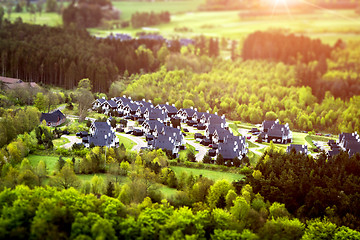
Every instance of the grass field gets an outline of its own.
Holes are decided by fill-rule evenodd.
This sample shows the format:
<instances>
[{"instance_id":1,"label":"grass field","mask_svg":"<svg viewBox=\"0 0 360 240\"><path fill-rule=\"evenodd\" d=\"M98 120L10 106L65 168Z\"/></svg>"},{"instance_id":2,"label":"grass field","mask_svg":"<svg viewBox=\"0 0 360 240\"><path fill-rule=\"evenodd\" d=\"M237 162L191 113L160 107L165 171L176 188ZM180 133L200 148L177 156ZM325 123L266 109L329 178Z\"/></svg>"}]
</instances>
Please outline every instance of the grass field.
<instances>
[{"instance_id":1,"label":"grass field","mask_svg":"<svg viewBox=\"0 0 360 240\"><path fill-rule=\"evenodd\" d=\"M185 171L186 173L191 174L191 172L194 176L198 176L201 175L215 181L219 180L224 179L228 180L230 182L239 180L245 177L244 176L244 175L232 173L216 171L209 170L203 169L185 168L187 167L172 166L171 168L175 173L176 175L180 176L181 172Z\"/></svg>"},{"instance_id":2,"label":"grass field","mask_svg":"<svg viewBox=\"0 0 360 240\"><path fill-rule=\"evenodd\" d=\"M27 157L30 163L35 168L42 159L45 163L48 171L50 173L55 170L56 170L56 165L58 161L59 157L52 156L48 156L32 155L32 154ZM66 157L63 157L64 160L66 160Z\"/></svg>"},{"instance_id":3,"label":"grass field","mask_svg":"<svg viewBox=\"0 0 360 240\"><path fill-rule=\"evenodd\" d=\"M163 195L164 198L168 199L177 193L178 191L177 189L168 187L168 186L163 185L163 186L159 188L159 189Z\"/></svg>"},{"instance_id":4,"label":"grass field","mask_svg":"<svg viewBox=\"0 0 360 240\"><path fill-rule=\"evenodd\" d=\"M278 16L263 16L243 18L239 18L239 13L244 12L239 10L231 11L197 11L198 7L205 0L185 0L181 1L149 2L121 1L114 1L113 5L121 11L121 20L129 20L134 12L155 12L168 11L172 14L170 23L150 27L149 31L153 32L158 31L166 37L178 36L183 37L191 37L203 34L208 36L225 37L242 41L248 35L256 31L265 31L270 29L277 30L281 30L289 33L302 34L314 38L318 38L326 43L333 44L340 38L345 41L356 40L360 40L360 15L356 14L354 9L344 10L324 10L316 9L312 12L308 14L297 14ZM57 13L48 13L36 14L36 20L33 22L33 16L26 12L21 13L12 13L10 18L13 22L16 18L21 17L24 22L53 26L58 26L62 25L62 17ZM99 36L106 36L112 33L127 33L135 36L136 33L144 30L140 28L136 29L129 27L121 29L103 30L99 28L93 28L88 30L93 34ZM185 32L176 32L174 28L185 27L191 30Z\"/></svg>"},{"instance_id":5,"label":"grass field","mask_svg":"<svg viewBox=\"0 0 360 240\"><path fill-rule=\"evenodd\" d=\"M65 144L70 142L67 138L63 137L61 137L61 138L53 140L54 147L57 148L63 146Z\"/></svg>"},{"instance_id":6,"label":"grass field","mask_svg":"<svg viewBox=\"0 0 360 240\"><path fill-rule=\"evenodd\" d=\"M124 144L124 145L127 150L131 150L135 145L138 145L135 142L129 139L124 136L123 136L120 134L116 134L117 138L118 136L119 141L119 145Z\"/></svg>"},{"instance_id":7,"label":"grass field","mask_svg":"<svg viewBox=\"0 0 360 240\"><path fill-rule=\"evenodd\" d=\"M130 20L133 13L138 12L152 12L150 11L157 12L168 11L172 14L181 13L192 12L197 10L198 6L204 2L204 0L178 0L174 1L170 1L148 2L143 1L139 2L133 1L112 1L113 6L117 8L122 12L121 19L126 20Z\"/></svg>"}]
</instances>

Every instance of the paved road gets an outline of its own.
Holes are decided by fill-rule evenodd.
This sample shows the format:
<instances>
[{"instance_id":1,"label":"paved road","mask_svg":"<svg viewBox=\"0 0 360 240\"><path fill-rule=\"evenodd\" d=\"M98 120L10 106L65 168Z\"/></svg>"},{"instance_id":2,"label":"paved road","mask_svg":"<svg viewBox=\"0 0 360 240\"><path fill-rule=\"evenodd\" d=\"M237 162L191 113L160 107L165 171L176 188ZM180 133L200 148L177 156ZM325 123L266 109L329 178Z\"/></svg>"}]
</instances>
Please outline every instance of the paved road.
<instances>
[{"instance_id":1,"label":"paved road","mask_svg":"<svg viewBox=\"0 0 360 240\"><path fill-rule=\"evenodd\" d=\"M207 148L192 140L189 140L185 139L185 142L190 145L194 147L200 151L195 155L197 163L198 162L202 162L203 159L207 152Z\"/></svg>"},{"instance_id":2,"label":"paved road","mask_svg":"<svg viewBox=\"0 0 360 240\"><path fill-rule=\"evenodd\" d=\"M62 137L67 138L70 142L63 145L62 147L67 149L71 148L74 143L81 143L82 141L82 139L78 137L74 136L62 135Z\"/></svg>"},{"instance_id":3,"label":"paved road","mask_svg":"<svg viewBox=\"0 0 360 240\"><path fill-rule=\"evenodd\" d=\"M135 142L136 144L132 149L132 151L136 151L139 152L142 146L143 147L147 147L147 144L142 138L133 136L134 135L126 134L118 134L129 139Z\"/></svg>"}]
</instances>

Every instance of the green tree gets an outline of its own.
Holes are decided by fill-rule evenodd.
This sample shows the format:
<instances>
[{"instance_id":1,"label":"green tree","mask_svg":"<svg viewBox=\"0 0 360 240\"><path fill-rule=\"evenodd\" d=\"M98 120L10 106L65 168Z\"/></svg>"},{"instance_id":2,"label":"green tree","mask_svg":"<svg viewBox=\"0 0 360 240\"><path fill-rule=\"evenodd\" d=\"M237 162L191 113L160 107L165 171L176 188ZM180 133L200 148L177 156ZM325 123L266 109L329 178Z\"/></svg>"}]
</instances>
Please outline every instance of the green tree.
<instances>
[{"instance_id":1,"label":"green tree","mask_svg":"<svg viewBox=\"0 0 360 240\"><path fill-rule=\"evenodd\" d=\"M90 109L94 100L92 93L90 91L91 87L91 83L89 79L81 79L79 83L76 92L77 101L79 105L78 109L79 113L79 121L84 121L88 112L88 109Z\"/></svg>"},{"instance_id":2,"label":"green tree","mask_svg":"<svg viewBox=\"0 0 360 240\"><path fill-rule=\"evenodd\" d=\"M212 209L216 207L219 208L224 208L226 205L226 196L230 190L234 190L233 186L226 180L220 180L210 187L208 196L207 200L210 207Z\"/></svg>"},{"instance_id":3,"label":"green tree","mask_svg":"<svg viewBox=\"0 0 360 240\"><path fill-rule=\"evenodd\" d=\"M55 176L50 179L50 184L60 189L70 189L68 188L73 187L75 188L79 187L81 183L80 181L74 172L73 168L67 163L64 166Z\"/></svg>"},{"instance_id":4,"label":"green tree","mask_svg":"<svg viewBox=\"0 0 360 240\"><path fill-rule=\"evenodd\" d=\"M104 186L104 182L103 178L96 175L91 179L91 192L96 195L98 195L102 194Z\"/></svg>"},{"instance_id":5,"label":"green tree","mask_svg":"<svg viewBox=\"0 0 360 240\"><path fill-rule=\"evenodd\" d=\"M49 101L48 97L41 92L38 92L34 100L34 104L39 110L43 112L46 111L47 107L48 107Z\"/></svg>"}]
</instances>

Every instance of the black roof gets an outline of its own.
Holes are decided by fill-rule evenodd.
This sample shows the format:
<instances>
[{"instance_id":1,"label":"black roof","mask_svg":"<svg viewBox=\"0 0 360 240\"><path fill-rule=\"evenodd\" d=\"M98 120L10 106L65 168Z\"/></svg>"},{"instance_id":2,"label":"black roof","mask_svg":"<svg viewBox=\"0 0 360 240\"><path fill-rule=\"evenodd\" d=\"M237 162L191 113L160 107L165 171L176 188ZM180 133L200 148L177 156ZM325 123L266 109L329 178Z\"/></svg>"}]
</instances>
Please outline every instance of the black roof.
<instances>
[{"instance_id":1,"label":"black roof","mask_svg":"<svg viewBox=\"0 0 360 240\"><path fill-rule=\"evenodd\" d=\"M228 135L232 135L230 131L222 128L216 128L215 130L219 138L219 139L223 139L227 138Z\"/></svg>"},{"instance_id":2,"label":"black roof","mask_svg":"<svg viewBox=\"0 0 360 240\"><path fill-rule=\"evenodd\" d=\"M212 134L210 135L214 134L214 133L216 130L219 131L222 129L223 129L220 124L211 124L206 128L208 128L209 134Z\"/></svg>"},{"instance_id":3,"label":"black roof","mask_svg":"<svg viewBox=\"0 0 360 240\"><path fill-rule=\"evenodd\" d=\"M40 122L42 122L44 120L47 122L58 122L60 120L65 118L65 115L59 110L55 110L54 112L48 113L42 113L40 118Z\"/></svg>"}]
</instances>

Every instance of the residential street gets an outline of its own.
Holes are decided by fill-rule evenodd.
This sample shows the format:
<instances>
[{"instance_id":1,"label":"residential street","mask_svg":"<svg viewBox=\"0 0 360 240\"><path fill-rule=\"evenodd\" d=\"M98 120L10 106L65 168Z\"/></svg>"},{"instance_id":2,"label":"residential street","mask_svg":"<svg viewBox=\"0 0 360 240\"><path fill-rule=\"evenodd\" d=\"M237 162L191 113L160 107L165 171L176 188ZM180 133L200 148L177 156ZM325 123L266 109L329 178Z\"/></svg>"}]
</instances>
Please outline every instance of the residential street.
<instances>
[{"instance_id":1,"label":"residential street","mask_svg":"<svg viewBox=\"0 0 360 240\"><path fill-rule=\"evenodd\" d=\"M139 152L142 146L143 147L147 147L147 144L142 138L133 136L134 135L126 134L118 134L129 139L135 142L136 144L132 149L132 151L136 151Z\"/></svg>"},{"instance_id":2,"label":"residential street","mask_svg":"<svg viewBox=\"0 0 360 240\"><path fill-rule=\"evenodd\" d=\"M191 145L197 149L199 150L197 154L195 155L197 163L198 162L202 162L203 158L207 152L207 148L201 145L193 140L186 140L185 138L185 142L190 145Z\"/></svg>"}]
</instances>

